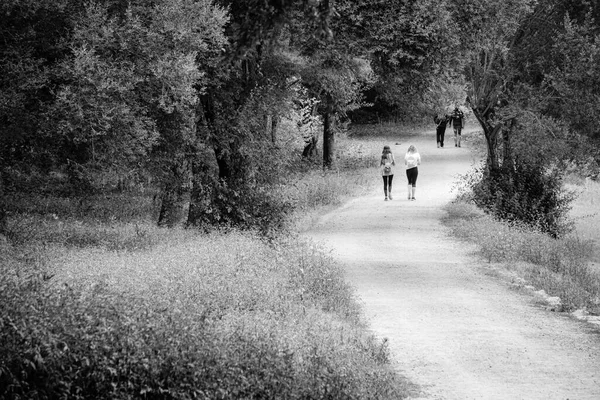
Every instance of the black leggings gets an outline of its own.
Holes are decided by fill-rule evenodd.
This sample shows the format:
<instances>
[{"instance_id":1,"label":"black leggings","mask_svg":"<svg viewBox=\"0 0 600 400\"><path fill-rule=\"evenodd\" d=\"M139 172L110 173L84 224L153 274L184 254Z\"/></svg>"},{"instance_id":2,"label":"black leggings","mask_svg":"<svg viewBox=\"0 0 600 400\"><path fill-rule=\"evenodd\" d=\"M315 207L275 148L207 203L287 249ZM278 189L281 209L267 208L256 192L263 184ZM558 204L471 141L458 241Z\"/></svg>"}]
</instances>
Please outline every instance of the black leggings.
<instances>
[{"instance_id":1,"label":"black leggings","mask_svg":"<svg viewBox=\"0 0 600 400\"><path fill-rule=\"evenodd\" d=\"M384 191L389 189L390 192L392 188L393 175L389 175L387 176L383 176Z\"/></svg>"},{"instance_id":2,"label":"black leggings","mask_svg":"<svg viewBox=\"0 0 600 400\"><path fill-rule=\"evenodd\" d=\"M416 183L418 175L418 170L417 166L406 170L406 174L408 179L408 184L413 186L414 188L416 185Z\"/></svg>"}]
</instances>

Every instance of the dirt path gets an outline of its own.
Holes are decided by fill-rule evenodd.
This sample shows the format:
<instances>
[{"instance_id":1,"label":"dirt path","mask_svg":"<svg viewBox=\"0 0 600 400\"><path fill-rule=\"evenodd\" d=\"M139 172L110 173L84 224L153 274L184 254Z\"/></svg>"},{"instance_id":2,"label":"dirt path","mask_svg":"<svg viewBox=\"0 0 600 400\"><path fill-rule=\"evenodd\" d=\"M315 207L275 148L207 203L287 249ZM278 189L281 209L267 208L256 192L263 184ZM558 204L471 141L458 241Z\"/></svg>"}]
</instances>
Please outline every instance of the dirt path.
<instances>
[{"instance_id":1,"label":"dirt path","mask_svg":"<svg viewBox=\"0 0 600 400\"><path fill-rule=\"evenodd\" d=\"M421 152L423 163L419 171L417 201L409 202L406 198L406 177L402 168L395 169L394 201L383 202L382 188L369 196L358 198L324 217L308 235L330 247L346 269L348 279L357 289L374 332L379 336L388 338L393 358L400 372L423 389L411 398L434 399L600 399L600 336L597 329L561 314L550 312L536 305L531 295L517 292L490 274L486 264L471 255L469 250L450 237L439 219L445 214L441 207L451 199L450 191L454 175L468 170L472 157L467 146L457 149L449 140L444 149L437 149L430 131L427 137L417 137L392 147L397 160L401 160L409 144L415 144Z\"/></svg>"}]
</instances>

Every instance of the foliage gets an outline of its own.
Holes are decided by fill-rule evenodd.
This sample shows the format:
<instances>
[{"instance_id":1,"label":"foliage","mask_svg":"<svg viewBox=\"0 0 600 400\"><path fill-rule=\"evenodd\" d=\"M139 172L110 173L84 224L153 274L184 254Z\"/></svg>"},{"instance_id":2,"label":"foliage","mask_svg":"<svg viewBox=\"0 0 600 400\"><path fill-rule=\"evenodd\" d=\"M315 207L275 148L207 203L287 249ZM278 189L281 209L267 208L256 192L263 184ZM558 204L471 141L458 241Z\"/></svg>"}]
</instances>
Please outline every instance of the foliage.
<instances>
[{"instance_id":1,"label":"foliage","mask_svg":"<svg viewBox=\"0 0 600 400\"><path fill-rule=\"evenodd\" d=\"M211 184L203 183L202 203L194 203L190 211L190 218L195 226L209 230L215 227L235 227L242 230L256 230L266 237L273 238L285 232L288 226L288 218L294 209L294 205L278 191L272 187L268 190L257 188L242 182L234 186L228 186L224 181Z\"/></svg>"},{"instance_id":2,"label":"foliage","mask_svg":"<svg viewBox=\"0 0 600 400\"><path fill-rule=\"evenodd\" d=\"M600 118L600 34L596 32L598 28L593 22L588 20L580 26L567 18L564 22L564 31L557 35L552 51L552 56L556 61L553 69L547 72L546 78L546 86L553 94L553 99L549 101L549 112L568 122L573 129L580 133L591 137L600 138L600 131L597 126Z\"/></svg>"},{"instance_id":3,"label":"foliage","mask_svg":"<svg viewBox=\"0 0 600 400\"><path fill-rule=\"evenodd\" d=\"M514 167L508 170L503 168L493 172L482 172L481 179L472 186L474 203L501 220L524 223L554 237L558 237L568 232L572 226L564 220L570 208L569 205L575 196L563 188L563 171L557 168L542 169L539 165L517 162Z\"/></svg>"},{"instance_id":4,"label":"foliage","mask_svg":"<svg viewBox=\"0 0 600 400\"><path fill-rule=\"evenodd\" d=\"M202 235L196 233L171 231L157 248L142 252L64 251L60 264L52 265L48 259L19 256L23 252L11 247L3 247L0 280L0 351L4 356L0 362L0 397L52 398L62 396L77 398L201 398L205 399L266 398L357 398L373 399L398 398L405 389L389 365L386 345L367 334L351 291L342 278L341 270L315 246L302 241L288 241L273 249L250 236L237 233ZM67 278L72 274L82 277L80 281ZM112 279L102 279L108 271Z\"/></svg>"},{"instance_id":5,"label":"foliage","mask_svg":"<svg viewBox=\"0 0 600 400\"><path fill-rule=\"evenodd\" d=\"M463 104L466 91L465 84L459 82L455 83L447 77L434 77L431 81L430 85L424 93L420 106L420 114L428 115L432 117L438 115L449 114L453 109L455 105Z\"/></svg>"},{"instance_id":6,"label":"foliage","mask_svg":"<svg viewBox=\"0 0 600 400\"><path fill-rule=\"evenodd\" d=\"M347 31L355 38L351 46L364 49L365 57L371 62L375 78L374 85L364 92L366 103L360 110L351 114L353 120L360 122L372 114L377 114L377 119L416 120L418 114L422 114L421 103L422 95L435 79L451 81L447 73L455 67L457 53L452 50L458 45L458 38L447 1L427 1L414 2L406 1L387 2L383 1L369 2L343 2L340 6L347 14L348 22L344 23L343 32Z\"/></svg>"},{"instance_id":7,"label":"foliage","mask_svg":"<svg viewBox=\"0 0 600 400\"><path fill-rule=\"evenodd\" d=\"M513 51L519 84L529 87L523 102L529 108L537 109L547 115L566 121L570 126L581 134L596 136L597 131L595 122L597 114L597 89L598 71L595 60L598 56L598 40L600 8L598 3L579 0L568 2L557 0L545 0L537 3L534 12L525 20L520 29L520 34L516 37Z\"/></svg>"},{"instance_id":8,"label":"foliage","mask_svg":"<svg viewBox=\"0 0 600 400\"><path fill-rule=\"evenodd\" d=\"M197 153L198 142L195 111L199 94L207 87L206 70L215 66L226 43L223 29L227 19L225 11L213 5L211 1L178 0L165 2L131 2L126 5L117 1L92 2L69 8L67 2L57 2L50 6L32 4L34 10L26 10L20 0L3 6L12 23L8 25L6 35L15 38L9 45L2 67L14 70L21 54L32 56L23 58L32 70L38 68L43 74L35 91L10 86L12 82L5 82L8 92L20 91L31 122L26 127L21 120L2 120L0 129L12 132L16 136L7 143L3 134L0 145L9 157L2 158L0 178L4 179L8 168L39 172L67 172L77 190L74 195L92 194L91 175L114 168L141 171L141 175L151 174L163 182L185 181L182 165ZM57 21L56 43L40 42L42 47L35 52L26 51L30 37L52 36L44 22L50 17ZM18 21L31 28L22 35L16 35ZM0 210L4 209L1 196Z\"/></svg>"},{"instance_id":9,"label":"foliage","mask_svg":"<svg viewBox=\"0 0 600 400\"><path fill-rule=\"evenodd\" d=\"M82 164L90 160L104 164L117 162L135 164L154 152L167 151L169 159L183 150L182 147L195 141L192 110L197 101L196 90L205 88L204 70L214 57L215 47L225 43L220 31L226 19L223 12L210 6L210 2L196 3L185 0L156 4L153 8L131 7L122 15L110 15L105 6L89 6L79 18L70 43L74 57L65 59L60 67L64 84L57 91L57 99L53 113L58 119L58 132L65 142L83 149L88 153L75 159ZM164 159L156 157L154 160L166 164Z\"/></svg>"},{"instance_id":10,"label":"foliage","mask_svg":"<svg viewBox=\"0 0 600 400\"><path fill-rule=\"evenodd\" d=\"M511 113L500 114L498 110L510 104L512 83L515 74L514 61L511 56L515 40L523 21L532 13L534 2L529 0L517 0L506 2L469 2L456 7L457 19L466 23L463 28L466 46L466 38L470 39L468 46L464 51L465 60L463 65L464 73L467 83L467 100L483 130L488 144L488 165L494 170L498 164L498 156L496 152L498 138L502 136L506 137L508 127L503 125L511 123Z\"/></svg>"},{"instance_id":11,"label":"foliage","mask_svg":"<svg viewBox=\"0 0 600 400\"><path fill-rule=\"evenodd\" d=\"M344 115L348 111L359 107L362 102L361 90L371 84L372 76L371 69L368 61L358 58L354 58L348 53L331 54L335 49L329 49L319 54L311 56L311 63L301 71L303 83L309 90L309 95L322 99L320 110L328 106L337 113Z\"/></svg>"},{"instance_id":12,"label":"foliage","mask_svg":"<svg viewBox=\"0 0 600 400\"><path fill-rule=\"evenodd\" d=\"M20 1L1 2L0 7L3 22L0 28L3 41L0 51L0 169L10 166L26 169L34 164L46 168L52 165L54 155L52 151L55 147L45 131L46 125L45 115L51 99L52 64L63 56L67 50L62 42L64 33L69 31L72 27L67 9L78 10L77 6L68 0L48 2L31 0L26 2Z\"/></svg>"},{"instance_id":13,"label":"foliage","mask_svg":"<svg viewBox=\"0 0 600 400\"><path fill-rule=\"evenodd\" d=\"M233 18L229 28L229 36L234 43L235 54L243 59L248 56L262 46L269 46L278 39L278 35L285 26L293 21L304 20L310 24L312 29L309 35L321 39L326 39L332 37L332 32L329 26L333 8L329 1L323 0L269 0L265 1L259 0L251 0L242 2L231 0L218 0L218 3L229 9Z\"/></svg>"}]
</instances>

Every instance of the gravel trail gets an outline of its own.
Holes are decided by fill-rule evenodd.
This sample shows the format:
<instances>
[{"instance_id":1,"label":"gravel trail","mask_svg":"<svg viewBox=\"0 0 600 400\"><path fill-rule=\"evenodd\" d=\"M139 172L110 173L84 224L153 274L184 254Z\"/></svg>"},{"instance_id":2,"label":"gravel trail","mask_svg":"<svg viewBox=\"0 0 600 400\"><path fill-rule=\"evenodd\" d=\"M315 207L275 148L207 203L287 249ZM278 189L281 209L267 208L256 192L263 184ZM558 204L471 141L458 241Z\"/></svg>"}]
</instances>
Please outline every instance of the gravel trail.
<instances>
[{"instance_id":1,"label":"gravel trail","mask_svg":"<svg viewBox=\"0 0 600 400\"><path fill-rule=\"evenodd\" d=\"M403 140L401 145L381 141L381 145L390 144L397 161L401 161L409 144L416 144L423 158L419 173L416 201L406 199L406 176L401 165L395 169L393 200L384 202L382 188L368 196L357 198L323 217L307 235L329 247L347 271L347 279L356 288L375 334L388 339L393 361L400 372L422 388L411 399L600 399L600 335L597 327L580 322L564 314L548 311L539 305L531 294L517 291L495 276L485 262L476 258L465 244L453 239L439 221L444 215L443 207L452 197L451 188L455 175L468 171L473 157L466 142L462 148L456 148L447 132L446 148L437 149L433 132Z\"/></svg>"}]
</instances>

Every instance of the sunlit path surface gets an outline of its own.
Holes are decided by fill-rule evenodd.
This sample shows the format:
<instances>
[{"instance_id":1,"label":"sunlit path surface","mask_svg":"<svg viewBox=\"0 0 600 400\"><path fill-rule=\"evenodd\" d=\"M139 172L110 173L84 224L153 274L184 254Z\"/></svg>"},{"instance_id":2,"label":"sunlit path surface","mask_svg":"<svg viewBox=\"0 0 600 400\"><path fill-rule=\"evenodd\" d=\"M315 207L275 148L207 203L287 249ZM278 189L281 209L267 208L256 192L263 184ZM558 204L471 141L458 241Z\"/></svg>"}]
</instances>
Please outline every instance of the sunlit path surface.
<instances>
[{"instance_id":1,"label":"sunlit path surface","mask_svg":"<svg viewBox=\"0 0 600 400\"><path fill-rule=\"evenodd\" d=\"M383 202L383 190L354 200L324 217L308 235L332 248L334 256L346 267L349 282L356 287L374 331L378 336L388 338L394 361L401 372L423 388L413 398L442 399L600 399L600 335L595 334L591 326L575 321L566 315L553 313L535 305L530 295L518 293L486 273L485 265L460 243L452 239L439 221L445 212L441 209L452 197L453 176L468 170L473 161L468 142L456 149L449 136L444 150L436 148L432 132L425 136L402 140L402 146L391 146L397 160L402 160L408 144L415 144L421 152L423 163L419 170L417 201L409 202L406 197L406 178L401 167L396 170L393 201Z\"/></svg>"}]
</instances>

